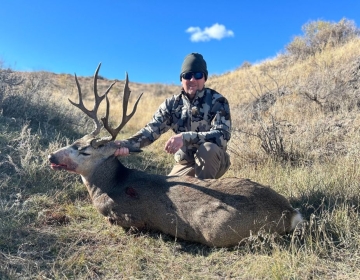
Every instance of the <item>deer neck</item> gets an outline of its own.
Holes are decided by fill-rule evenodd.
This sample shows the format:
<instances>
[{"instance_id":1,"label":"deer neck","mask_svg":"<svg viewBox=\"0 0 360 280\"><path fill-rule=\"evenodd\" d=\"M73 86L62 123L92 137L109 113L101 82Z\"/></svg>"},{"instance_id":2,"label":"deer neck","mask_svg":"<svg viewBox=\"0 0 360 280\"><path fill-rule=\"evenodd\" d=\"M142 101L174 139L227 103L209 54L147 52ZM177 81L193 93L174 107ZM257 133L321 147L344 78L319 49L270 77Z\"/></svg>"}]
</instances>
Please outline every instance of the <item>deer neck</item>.
<instances>
[{"instance_id":1,"label":"deer neck","mask_svg":"<svg viewBox=\"0 0 360 280\"><path fill-rule=\"evenodd\" d=\"M123 165L116 157L112 156L103 161L96 167L91 175L87 177L82 176L83 181L87 188L90 195L93 200L104 193L109 193L113 192L115 188L121 187L121 182L125 181L129 174L130 174L131 170Z\"/></svg>"}]
</instances>

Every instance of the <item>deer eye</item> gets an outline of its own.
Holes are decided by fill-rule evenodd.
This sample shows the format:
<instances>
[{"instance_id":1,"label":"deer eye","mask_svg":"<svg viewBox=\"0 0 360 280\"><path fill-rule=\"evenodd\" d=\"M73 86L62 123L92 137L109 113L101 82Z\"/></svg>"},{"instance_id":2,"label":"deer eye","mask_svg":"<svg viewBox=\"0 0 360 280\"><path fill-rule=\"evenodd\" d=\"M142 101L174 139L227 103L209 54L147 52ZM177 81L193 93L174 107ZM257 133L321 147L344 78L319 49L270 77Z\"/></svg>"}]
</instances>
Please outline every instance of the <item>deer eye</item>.
<instances>
[{"instance_id":1,"label":"deer eye","mask_svg":"<svg viewBox=\"0 0 360 280\"><path fill-rule=\"evenodd\" d=\"M80 151L82 150L78 151L80 155L87 156L91 155L90 154L85 152L86 151Z\"/></svg>"}]
</instances>

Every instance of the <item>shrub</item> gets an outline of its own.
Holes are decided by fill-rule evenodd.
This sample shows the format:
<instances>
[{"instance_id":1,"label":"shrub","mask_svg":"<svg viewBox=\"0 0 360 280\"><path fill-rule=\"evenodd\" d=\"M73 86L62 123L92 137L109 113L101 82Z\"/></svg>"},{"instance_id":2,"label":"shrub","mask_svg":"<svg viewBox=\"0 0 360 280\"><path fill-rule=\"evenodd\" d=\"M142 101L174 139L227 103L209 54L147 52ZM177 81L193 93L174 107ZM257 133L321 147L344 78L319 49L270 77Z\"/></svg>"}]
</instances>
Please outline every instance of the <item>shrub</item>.
<instances>
[{"instance_id":1,"label":"shrub","mask_svg":"<svg viewBox=\"0 0 360 280\"><path fill-rule=\"evenodd\" d=\"M342 45L348 42L355 37L360 36L360 29L356 27L355 23L352 21L344 18L337 23L333 23L319 20L310 22L306 24L302 27L302 31L304 32L304 36L296 36L292 42L286 46L286 50L290 56L292 56L298 59L304 59L311 55L321 52L325 49L330 47L331 48Z\"/></svg>"},{"instance_id":2,"label":"shrub","mask_svg":"<svg viewBox=\"0 0 360 280\"><path fill-rule=\"evenodd\" d=\"M3 106L1 105L4 98L7 92L9 92L16 86L20 85L23 81L22 77L17 74L14 72L9 68L5 68L4 63L4 62L0 60L0 112Z\"/></svg>"}]
</instances>

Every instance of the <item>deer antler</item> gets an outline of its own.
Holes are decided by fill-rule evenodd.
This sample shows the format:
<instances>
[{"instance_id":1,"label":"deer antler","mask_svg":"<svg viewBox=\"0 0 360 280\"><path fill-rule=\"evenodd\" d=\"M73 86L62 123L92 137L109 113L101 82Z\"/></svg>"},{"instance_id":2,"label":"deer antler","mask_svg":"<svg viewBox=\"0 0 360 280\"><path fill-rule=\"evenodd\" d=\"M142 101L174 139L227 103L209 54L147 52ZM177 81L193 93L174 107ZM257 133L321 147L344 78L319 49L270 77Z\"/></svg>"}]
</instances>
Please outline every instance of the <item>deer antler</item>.
<instances>
[{"instance_id":1,"label":"deer antler","mask_svg":"<svg viewBox=\"0 0 360 280\"><path fill-rule=\"evenodd\" d=\"M132 117L136 111L138 103L143 94L144 93L141 93L134 105L132 112L128 115L125 114L127 114L127 110L130 94L131 93L130 89L128 85L128 75L126 72L126 78L124 87L123 102L123 111L121 123L115 129L110 127L108 122L109 116L110 104L108 99L106 96L106 101L107 105L106 110L106 116L100 119L103 121L104 127L112 136L111 140L115 140L118 134L125 125Z\"/></svg>"},{"instance_id":2,"label":"deer antler","mask_svg":"<svg viewBox=\"0 0 360 280\"><path fill-rule=\"evenodd\" d=\"M100 69L101 65L101 63L99 63L94 75L94 94L95 98L93 110L89 110L84 106L82 98L81 88L78 80L76 74L75 75L75 79L78 91L79 103L77 104L71 100L69 99L68 99L71 104L78 108L91 118L93 119L95 125L95 129L89 134L93 137L94 137L100 133L101 128L101 124L97 116L97 112L100 104L107 94L111 89L116 82L114 82L109 86L104 95L100 96L98 95L97 86L98 73Z\"/></svg>"},{"instance_id":3,"label":"deer antler","mask_svg":"<svg viewBox=\"0 0 360 280\"><path fill-rule=\"evenodd\" d=\"M97 82L98 74L101 64L101 62L97 68L94 75L94 94L95 98L93 110L86 109L83 103L81 89L79 82L75 73L75 79L78 89L79 103L77 104L69 99L70 103L78 108L91 118L93 119L95 125L95 129L88 135L94 138L91 142L91 145L95 148L108 142L115 140L119 132L132 117L136 111L138 103L143 93L141 93L136 102L132 111L130 115L126 115L127 111L127 108L131 91L128 85L128 75L126 72L126 78L124 87L123 102L123 113L122 120L119 126L114 129L109 126L109 119L110 103L107 94L111 89L115 83L114 81L102 96L98 96L97 86ZM97 116L97 112L100 104L105 97L106 99L106 115L101 119L105 128L111 135L111 137L105 137L98 139L94 137L99 134L102 127L100 122Z\"/></svg>"},{"instance_id":4,"label":"deer antler","mask_svg":"<svg viewBox=\"0 0 360 280\"><path fill-rule=\"evenodd\" d=\"M138 103L143 94L144 93L141 93L136 102L132 111L128 116L127 114L127 110L130 94L131 93L130 89L128 85L129 81L128 80L128 75L126 72L126 77L125 81L123 97L123 111L122 118L121 122L118 127L114 128L110 127L109 123L109 119L110 103L108 98L106 95L106 113L105 117L101 118L102 121L104 125L104 127L111 135L111 137L103 138L94 140L92 144L95 147L97 147L111 141L115 140L118 134L125 125L132 117L136 111Z\"/></svg>"}]
</instances>

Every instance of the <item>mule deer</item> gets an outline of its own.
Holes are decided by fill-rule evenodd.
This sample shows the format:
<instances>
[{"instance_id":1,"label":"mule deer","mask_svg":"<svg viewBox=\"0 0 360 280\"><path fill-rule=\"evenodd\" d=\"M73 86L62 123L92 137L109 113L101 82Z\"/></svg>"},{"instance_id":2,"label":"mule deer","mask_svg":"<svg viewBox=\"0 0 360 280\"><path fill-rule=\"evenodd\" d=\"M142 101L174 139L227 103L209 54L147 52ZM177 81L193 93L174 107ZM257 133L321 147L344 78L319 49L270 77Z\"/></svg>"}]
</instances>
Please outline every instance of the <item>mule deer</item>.
<instances>
[{"instance_id":1,"label":"mule deer","mask_svg":"<svg viewBox=\"0 0 360 280\"><path fill-rule=\"evenodd\" d=\"M75 79L78 89L79 103L70 102L92 118L95 124L95 130L72 144L48 155L52 170L64 170L80 174L95 207L111 222L126 228L148 229L162 232L184 240L202 243L209 246L222 247L236 246L243 239L257 233L261 229L282 234L292 230L302 220L301 215L298 211L292 208L287 199L270 188L247 179L232 178L212 179L201 180L190 176L180 177L149 174L139 170L127 168L113 155L118 146L114 141L119 132L135 113L141 94L138 98L130 115L126 115L130 92L127 73L125 82L123 100L123 117L119 126L114 129L109 126L109 113L110 103L107 95L114 83L109 86L104 95L99 96L97 92L97 81L98 73L101 63L94 74L94 86L95 104L92 110L86 109L83 103L80 85L75 74ZM110 133L111 137L96 138L102 128L96 114L101 101L106 98L106 112L105 117L101 119L104 127ZM132 147L128 147L131 152L138 152Z\"/></svg>"}]
</instances>

